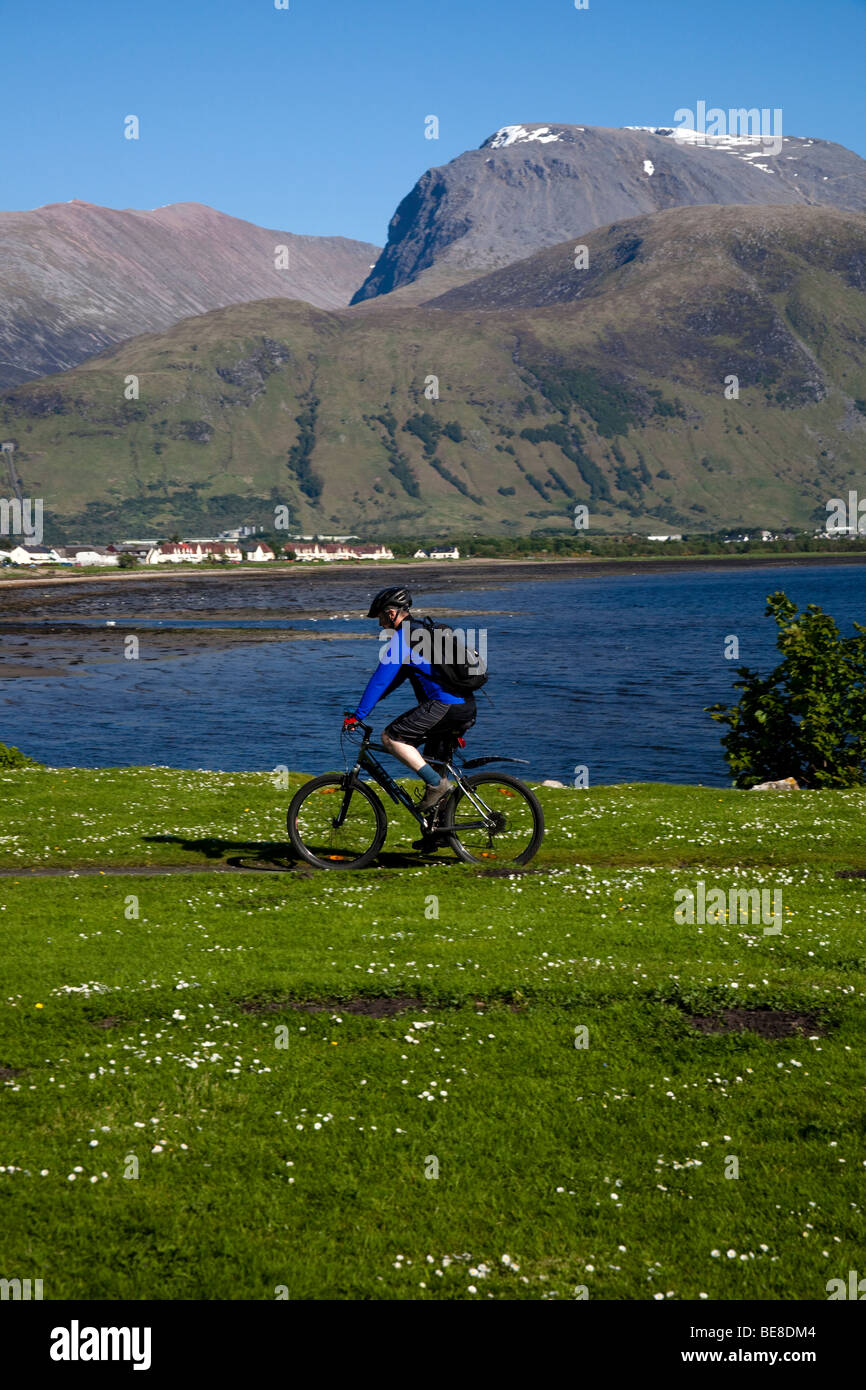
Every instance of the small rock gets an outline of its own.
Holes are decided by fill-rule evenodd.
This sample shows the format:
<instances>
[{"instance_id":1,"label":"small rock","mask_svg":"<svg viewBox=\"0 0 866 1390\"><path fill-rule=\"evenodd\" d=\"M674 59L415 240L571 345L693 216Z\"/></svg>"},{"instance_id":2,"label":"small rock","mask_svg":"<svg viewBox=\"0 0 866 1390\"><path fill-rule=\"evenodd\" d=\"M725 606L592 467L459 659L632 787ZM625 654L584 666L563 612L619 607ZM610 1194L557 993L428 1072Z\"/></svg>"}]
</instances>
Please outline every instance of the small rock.
<instances>
[{"instance_id":1,"label":"small rock","mask_svg":"<svg viewBox=\"0 0 866 1390\"><path fill-rule=\"evenodd\" d=\"M548 780L543 781L541 785L545 787L563 788L565 784L557 780L548 779Z\"/></svg>"},{"instance_id":2,"label":"small rock","mask_svg":"<svg viewBox=\"0 0 866 1390\"><path fill-rule=\"evenodd\" d=\"M769 781L757 784L750 789L754 790L791 790L800 789L797 780L791 776L780 780Z\"/></svg>"}]
</instances>

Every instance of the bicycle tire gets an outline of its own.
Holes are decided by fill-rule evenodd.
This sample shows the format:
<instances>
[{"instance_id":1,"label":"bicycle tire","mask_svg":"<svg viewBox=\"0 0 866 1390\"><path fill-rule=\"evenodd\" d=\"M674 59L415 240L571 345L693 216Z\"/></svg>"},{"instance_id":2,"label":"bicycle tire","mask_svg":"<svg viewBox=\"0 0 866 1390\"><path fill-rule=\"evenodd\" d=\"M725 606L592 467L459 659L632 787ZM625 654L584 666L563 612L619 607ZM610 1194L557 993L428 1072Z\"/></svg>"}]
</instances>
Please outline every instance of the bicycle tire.
<instances>
[{"instance_id":1,"label":"bicycle tire","mask_svg":"<svg viewBox=\"0 0 866 1390\"><path fill-rule=\"evenodd\" d=\"M459 786L451 794L442 816L441 828L448 833L448 841L458 858L468 863L485 863L495 857L501 862L520 864L528 863L536 854L544 838L545 828L543 810L535 795L524 783L509 774L487 772L463 779L468 787L479 790L485 783L511 788L514 793L522 796L532 812L533 828L530 842L521 853L510 859L500 853L474 853L460 840L459 829L455 824L460 804L465 798Z\"/></svg>"},{"instance_id":2,"label":"bicycle tire","mask_svg":"<svg viewBox=\"0 0 866 1390\"><path fill-rule=\"evenodd\" d=\"M369 804L374 814L375 829L370 845L354 858L329 857L326 853L316 854L313 848L303 839L298 826L298 817L304 802L317 793L330 790L345 793L347 786L347 776L339 774L324 774L305 783L294 796L287 813L287 827L289 839L294 850L304 861L316 868L329 869L361 869L367 866L376 858L384 843L387 832L387 818L382 804L372 791L360 781L355 781L351 789L351 797L359 796Z\"/></svg>"}]
</instances>

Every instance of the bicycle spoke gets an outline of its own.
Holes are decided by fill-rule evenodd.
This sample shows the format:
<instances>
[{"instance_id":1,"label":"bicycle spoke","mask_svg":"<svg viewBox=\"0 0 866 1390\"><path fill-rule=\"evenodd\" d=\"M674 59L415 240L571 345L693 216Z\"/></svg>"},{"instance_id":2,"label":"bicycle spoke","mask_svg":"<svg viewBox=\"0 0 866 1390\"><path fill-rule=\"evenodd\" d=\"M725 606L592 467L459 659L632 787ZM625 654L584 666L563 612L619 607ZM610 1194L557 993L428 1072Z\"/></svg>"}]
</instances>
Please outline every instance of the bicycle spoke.
<instances>
[{"instance_id":1,"label":"bicycle spoke","mask_svg":"<svg viewBox=\"0 0 866 1390\"><path fill-rule=\"evenodd\" d=\"M467 793L459 791L449 819L449 829L468 857L479 862L521 862L532 855L537 844L539 829L538 810L528 792L512 779L489 774L472 780Z\"/></svg>"},{"instance_id":2,"label":"bicycle spoke","mask_svg":"<svg viewBox=\"0 0 866 1390\"><path fill-rule=\"evenodd\" d=\"M374 808L364 795L353 793L350 797L344 814L345 792L339 785L316 788L308 795L299 808L295 820L298 838L316 858L335 864L357 860L369 850L377 836L377 820ZM342 824L334 824L342 817Z\"/></svg>"}]
</instances>

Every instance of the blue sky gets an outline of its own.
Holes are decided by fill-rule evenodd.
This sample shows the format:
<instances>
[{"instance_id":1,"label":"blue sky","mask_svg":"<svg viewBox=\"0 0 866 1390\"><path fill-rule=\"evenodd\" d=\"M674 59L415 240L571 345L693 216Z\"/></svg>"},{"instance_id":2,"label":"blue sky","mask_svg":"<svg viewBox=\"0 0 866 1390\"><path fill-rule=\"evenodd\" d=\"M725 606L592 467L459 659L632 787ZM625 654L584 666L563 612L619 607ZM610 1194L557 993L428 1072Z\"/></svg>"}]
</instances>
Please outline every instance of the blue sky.
<instances>
[{"instance_id":1,"label":"blue sky","mask_svg":"<svg viewBox=\"0 0 866 1390\"><path fill-rule=\"evenodd\" d=\"M199 201L266 226L311 234L342 234L382 243L391 214L423 170L478 145L500 125L532 121L606 125L673 123L675 110L697 106L782 108L784 133L836 140L866 157L866 104L863 100L866 6L863 0L768 0L750 5L699 4L699 0L589 0L589 9L577 11L572 0L289 0L289 10L276 10L273 0L4 0L0 15L3 91L0 119L0 205L9 210L78 198L107 206L150 208L176 201ZM139 141L123 139L123 119L134 113L142 122ZM424 139L424 117L437 115L441 138Z\"/></svg>"}]
</instances>

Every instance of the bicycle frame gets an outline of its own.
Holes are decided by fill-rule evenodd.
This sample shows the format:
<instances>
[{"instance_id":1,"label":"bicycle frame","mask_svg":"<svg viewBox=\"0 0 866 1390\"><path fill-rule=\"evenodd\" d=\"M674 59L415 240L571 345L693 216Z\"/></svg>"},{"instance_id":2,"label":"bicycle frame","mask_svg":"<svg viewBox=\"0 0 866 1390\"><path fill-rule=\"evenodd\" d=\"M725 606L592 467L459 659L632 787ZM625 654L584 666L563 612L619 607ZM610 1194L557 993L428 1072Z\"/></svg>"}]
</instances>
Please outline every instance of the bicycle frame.
<instances>
[{"instance_id":1,"label":"bicycle frame","mask_svg":"<svg viewBox=\"0 0 866 1390\"><path fill-rule=\"evenodd\" d=\"M404 806L426 833L430 833L428 818L431 813L421 812L417 804L372 754L371 750L387 753L383 745L372 743L372 727L359 722L364 734L355 765L348 774L350 780L340 813L334 820L335 829L342 825L348 810L352 787L363 770L396 803ZM452 760L430 759L431 764L449 774L482 818L481 822L467 822L460 824L463 829L489 829L489 818L495 814L475 797L472 789ZM465 761L464 768L476 767L495 762L527 762L505 755L496 755ZM433 807L434 816L439 807Z\"/></svg>"},{"instance_id":2,"label":"bicycle frame","mask_svg":"<svg viewBox=\"0 0 866 1390\"><path fill-rule=\"evenodd\" d=\"M350 774L353 781L359 779L360 771L365 771L395 803L403 805L423 827L425 818L411 797L395 780L372 754L371 749L382 752L386 751L383 746L372 743L368 734L359 752L358 759Z\"/></svg>"}]
</instances>

